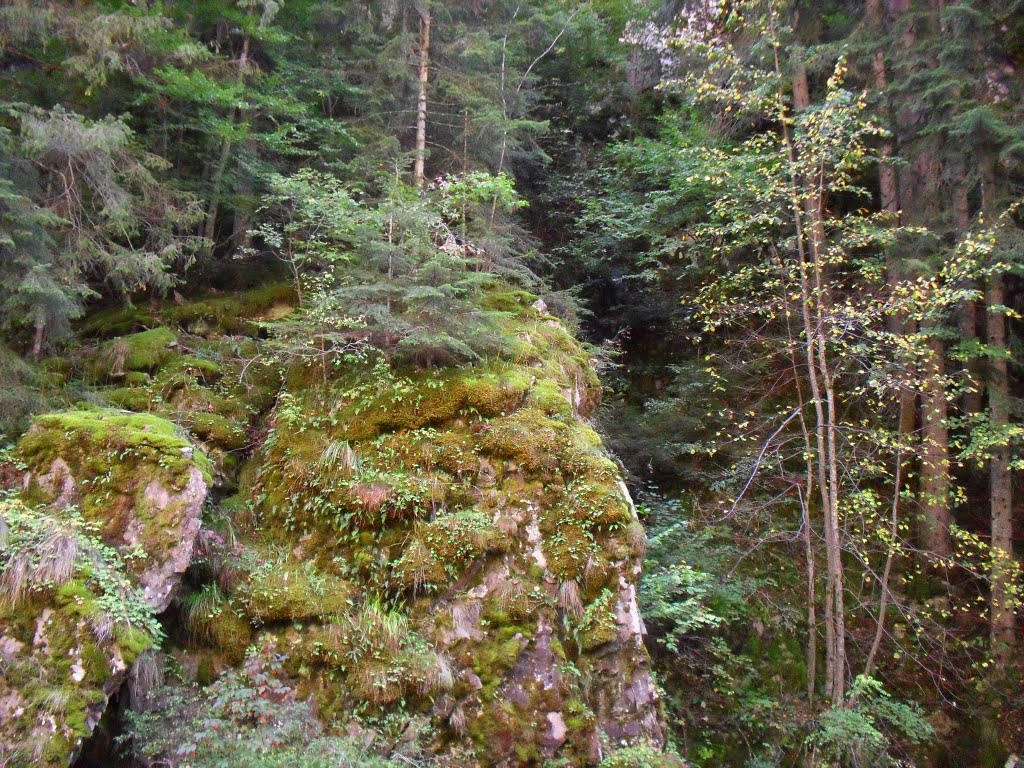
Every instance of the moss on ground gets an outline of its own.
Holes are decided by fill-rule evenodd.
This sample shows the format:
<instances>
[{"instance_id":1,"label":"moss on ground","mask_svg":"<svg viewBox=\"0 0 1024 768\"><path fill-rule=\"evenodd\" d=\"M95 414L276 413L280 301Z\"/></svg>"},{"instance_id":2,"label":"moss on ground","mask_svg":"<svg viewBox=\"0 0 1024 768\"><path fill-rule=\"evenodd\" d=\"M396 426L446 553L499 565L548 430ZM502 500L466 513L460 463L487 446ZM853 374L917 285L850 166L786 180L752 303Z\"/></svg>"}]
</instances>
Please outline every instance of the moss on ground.
<instances>
[{"instance_id":1,"label":"moss on ground","mask_svg":"<svg viewBox=\"0 0 1024 768\"><path fill-rule=\"evenodd\" d=\"M209 295L183 302L179 305L165 308L160 314L164 321L195 335L206 336L213 334L244 336L257 336L259 329L258 321L270 321L283 318L292 312L296 304L294 287L289 283L275 283L264 287L238 293Z\"/></svg>"}]
</instances>

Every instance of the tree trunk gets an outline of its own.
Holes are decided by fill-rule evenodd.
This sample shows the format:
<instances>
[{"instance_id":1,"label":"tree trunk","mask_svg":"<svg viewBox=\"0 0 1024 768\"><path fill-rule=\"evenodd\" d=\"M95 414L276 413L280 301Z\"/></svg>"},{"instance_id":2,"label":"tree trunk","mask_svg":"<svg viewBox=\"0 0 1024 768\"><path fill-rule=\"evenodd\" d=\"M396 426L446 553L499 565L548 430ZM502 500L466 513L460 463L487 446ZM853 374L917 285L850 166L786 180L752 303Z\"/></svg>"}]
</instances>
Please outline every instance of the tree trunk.
<instances>
[{"instance_id":1,"label":"tree trunk","mask_svg":"<svg viewBox=\"0 0 1024 768\"><path fill-rule=\"evenodd\" d=\"M38 316L34 325L35 329L32 348L32 354L34 361L38 363L40 361L43 343L45 335L46 322L42 316Z\"/></svg>"},{"instance_id":2,"label":"tree trunk","mask_svg":"<svg viewBox=\"0 0 1024 768\"><path fill-rule=\"evenodd\" d=\"M942 562L947 562L953 552L949 533L950 517L950 467L949 456L948 407L945 387L944 344L933 334L929 340L929 356L925 364L925 386L922 401L921 504L923 513L920 533L921 545L929 555Z\"/></svg>"},{"instance_id":3,"label":"tree trunk","mask_svg":"<svg viewBox=\"0 0 1024 768\"><path fill-rule=\"evenodd\" d=\"M1001 444L994 449L990 466L992 574L991 593L991 638L995 657L1001 663L1005 663L1008 653L1014 642L1015 614L1009 595L1010 566L1013 560L1012 479L1009 446ZM990 278L986 291L988 344L992 353L988 386L990 416L992 427L997 430L1004 429L1009 425L1008 403L1009 397L1007 362L1007 334L1005 313L999 308L1005 303L1005 289L1001 275L995 275Z\"/></svg>"},{"instance_id":4,"label":"tree trunk","mask_svg":"<svg viewBox=\"0 0 1024 768\"><path fill-rule=\"evenodd\" d=\"M221 148L221 152L211 178L210 189L210 194L204 226L203 236L208 242L208 253L212 254L216 244L216 224L219 211L223 178L230 160L233 147L233 140L229 137L224 140ZM250 47L250 40L246 37L237 63L238 67L237 81L243 83L248 62ZM238 117L236 109L232 116L232 122L237 122Z\"/></svg>"},{"instance_id":5,"label":"tree trunk","mask_svg":"<svg viewBox=\"0 0 1024 768\"><path fill-rule=\"evenodd\" d=\"M1010 594L1011 566L1013 562L1012 474L1009 445L1002 441L994 448L990 462L991 541L992 559L990 606L990 622L992 650L998 665L1004 667L1014 642L1015 628L1015 611ZM1009 425L1009 401L1007 321L1004 309L1006 298L1002 274L995 273L990 277L986 288L987 318L986 327L989 352L988 392L990 421L993 431L1004 431ZM990 221L995 221L995 173L992 158L985 158L982 163L982 207Z\"/></svg>"},{"instance_id":6,"label":"tree trunk","mask_svg":"<svg viewBox=\"0 0 1024 768\"><path fill-rule=\"evenodd\" d=\"M230 159L233 143L231 139L227 137L222 144L221 153L212 175L210 185L210 194L204 226L203 236L207 241L207 253L213 254L216 244L216 224L219 213L219 207L223 177Z\"/></svg>"},{"instance_id":7,"label":"tree trunk","mask_svg":"<svg viewBox=\"0 0 1024 768\"><path fill-rule=\"evenodd\" d=\"M419 85L417 111L415 156L413 177L415 186L418 190L423 188L425 180L427 93L429 75L431 18L429 8L416 2L416 9L420 17L419 63L418 77Z\"/></svg>"},{"instance_id":8,"label":"tree trunk","mask_svg":"<svg viewBox=\"0 0 1024 768\"><path fill-rule=\"evenodd\" d=\"M895 153L895 122L888 100L889 77L884 51L880 49L874 52L872 60L874 83L879 96L879 111L884 124L891 134L883 139L880 149L879 180L880 208L891 217L893 223L898 223L901 217L899 176L893 160ZM899 397L898 429L900 436L905 437L914 434L916 426L917 397L915 387L901 386ZM878 35L883 35L886 23L882 0L867 0L866 16L869 27ZM916 321L904 316L893 315L889 320L890 332L911 335L917 332ZM887 273L890 286L894 289L905 276L905 269L890 253L887 257ZM908 466L900 473L905 477L909 476ZM897 487L894 491L898 496L902 489ZM900 14L902 10L896 9L893 13ZM909 456L905 461L909 464Z\"/></svg>"},{"instance_id":9,"label":"tree trunk","mask_svg":"<svg viewBox=\"0 0 1024 768\"><path fill-rule=\"evenodd\" d=\"M247 175L241 181L236 205L232 236L232 246L235 252L241 252L251 247L251 232L253 220L252 216L254 205L254 191L252 179Z\"/></svg>"},{"instance_id":10,"label":"tree trunk","mask_svg":"<svg viewBox=\"0 0 1024 768\"><path fill-rule=\"evenodd\" d=\"M815 438L817 457L817 476L823 512L826 553L825 631L826 637L826 692L833 706L840 706L845 695L846 665L846 646L842 542L838 516L839 456L835 390L825 334L828 305L823 249L825 237L822 211L823 179L800 179L794 176L794 215L796 220L806 353L815 417ZM808 80L803 62L798 58L795 64L793 82L793 104L797 113L810 106ZM792 144L787 139L792 167L796 167ZM802 225L801 209L807 220L806 226Z\"/></svg>"},{"instance_id":11,"label":"tree trunk","mask_svg":"<svg viewBox=\"0 0 1024 768\"><path fill-rule=\"evenodd\" d=\"M934 558L946 559L952 551L949 535L950 512L949 505L951 482L949 454L948 399L945 383L945 344L936 334L938 328L929 328L928 354L922 371L921 456L919 489L922 513L918 533L919 544ZM939 144L935 136L917 136L915 143L916 155L899 176L901 216L912 223L926 222L930 212L938 203L941 168L937 159ZM913 431L913 420L907 407L908 398L901 398L901 430ZM911 136L916 124L921 121L921 115L911 110L902 116L901 124ZM910 46L916 42L916 32L912 27L902 44ZM902 331L907 334L914 333L917 329L908 324ZM904 273L903 278L915 277Z\"/></svg>"},{"instance_id":12,"label":"tree trunk","mask_svg":"<svg viewBox=\"0 0 1024 768\"><path fill-rule=\"evenodd\" d=\"M964 158L961 171L954 188L953 197L954 218L957 241L963 240L971 228L971 219L969 201L969 179ZM961 412L968 416L980 413L982 408L982 371L978 355L971 355L964 364L969 380L970 390L962 395L960 404ZM958 312L958 327L961 339L966 342L980 340L978 324L978 307L976 301L965 301Z\"/></svg>"}]
</instances>

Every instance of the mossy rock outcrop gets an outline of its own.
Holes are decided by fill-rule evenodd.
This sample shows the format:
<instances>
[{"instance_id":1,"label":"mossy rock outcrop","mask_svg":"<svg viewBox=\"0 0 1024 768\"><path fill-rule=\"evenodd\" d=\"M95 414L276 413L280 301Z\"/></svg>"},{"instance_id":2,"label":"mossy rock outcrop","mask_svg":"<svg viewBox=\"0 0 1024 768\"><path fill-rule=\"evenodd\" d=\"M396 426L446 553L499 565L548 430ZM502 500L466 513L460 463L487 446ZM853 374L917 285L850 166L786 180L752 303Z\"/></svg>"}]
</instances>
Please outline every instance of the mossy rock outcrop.
<instances>
[{"instance_id":1,"label":"mossy rock outcrop","mask_svg":"<svg viewBox=\"0 0 1024 768\"><path fill-rule=\"evenodd\" d=\"M190 563L201 520L203 504L212 480L209 461L171 422L154 415L99 409L64 412L37 417L17 448L17 456L25 466L22 495L33 503L61 508L77 507L84 519L93 526L106 545L134 554L128 567L132 578L143 588L146 601L159 612L170 604L171 592Z\"/></svg>"},{"instance_id":2,"label":"mossy rock outcrop","mask_svg":"<svg viewBox=\"0 0 1024 768\"><path fill-rule=\"evenodd\" d=\"M310 365L267 354L256 330L291 311L287 290L274 286L248 295L217 295L172 306L108 313L91 329L96 341L78 370L113 407L41 416L19 444L21 497L50 511L75 508L103 544L124 553L123 572L153 610L166 611L166 649L189 678L203 685L242 660L248 649L271 643L298 698L311 701L327 732L358 735L368 751L402 749L385 733L396 723L406 723L396 737L431 764L454 766L572 765L674 765L659 758L665 734L635 598L645 538L618 470L587 421L601 395L587 352L529 293L489 289L484 303L504 314L504 354L465 368L399 368L373 351ZM78 649L94 629L70 607L97 603L96 583L43 594L12 632L19 654L35 644L35 623L43 612ZM121 673L98 662L117 655L101 641L94 651L83 717L59 716L65 758L94 722ZM229 498L210 508L202 532L198 507L210 486ZM25 699L24 681L7 690Z\"/></svg>"},{"instance_id":3,"label":"mossy rock outcrop","mask_svg":"<svg viewBox=\"0 0 1024 768\"><path fill-rule=\"evenodd\" d=\"M118 689L132 664L161 634L155 615L166 608L191 559L210 482L209 463L168 421L155 416L100 409L63 412L37 417L14 451L21 482L0 496L5 560L0 571L0 653L5 671L0 688L0 763L14 765L65 766L99 721L109 697Z\"/></svg>"},{"instance_id":4,"label":"mossy rock outcrop","mask_svg":"<svg viewBox=\"0 0 1024 768\"><path fill-rule=\"evenodd\" d=\"M582 349L556 320L518 302L507 332L518 342L512 355L463 369L397 370L378 364L350 362L325 381L320 371L291 370L271 416L268 436L243 475L244 514L235 517L242 548L255 553L276 548L308 571L305 577L284 563L271 580L242 579L228 598L287 649L285 666L302 696L312 696L322 719L340 732L352 728L353 712L363 721L400 715L423 724L433 752L452 766L517 766L564 759L566 765L596 765L624 745L647 745L655 755L665 739L635 596L645 538L621 478L586 419L599 400L599 384ZM325 610L325 594L344 595ZM311 600L310 584L321 586Z\"/></svg>"},{"instance_id":5,"label":"mossy rock outcrop","mask_svg":"<svg viewBox=\"0 0 1024 768\"><path fill-rule=\"evenodd\" d=\"M239 463L254 446L253 434L260 417L272 407L280 385L280 372L272 356L265 354L260 338L261 324L287 315L293 310L294 290L288 284L272 284L267 287L242 293L215 294L161 307L151 305L145 312L135 308L103 310L83 325L83 331L103 339L85 350L76 373L96 386L95 394L109 405L137 413L153 413L167 418L188 433L210 458L216 482L231 487ZM144 323L150 327L122 336L111 335L112 329L135 329Z\"/></svg>"}]
</instances>

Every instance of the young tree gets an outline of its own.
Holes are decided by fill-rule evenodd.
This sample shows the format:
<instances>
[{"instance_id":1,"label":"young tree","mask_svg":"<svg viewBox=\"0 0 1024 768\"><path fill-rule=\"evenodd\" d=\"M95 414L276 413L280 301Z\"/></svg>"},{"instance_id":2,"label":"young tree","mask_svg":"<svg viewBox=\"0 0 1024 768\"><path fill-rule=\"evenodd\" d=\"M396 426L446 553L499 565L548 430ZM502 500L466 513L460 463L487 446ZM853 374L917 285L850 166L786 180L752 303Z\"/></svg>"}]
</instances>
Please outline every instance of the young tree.
<instances>
[{"instance_id":1,"label":"young tree","mask_svg":"<svg viewBox=\"0 0 1024 768\"><path fill-rule=\"evenodd\" d=\"M10 266L19 276L10 291L23 299L11 299L6 324L23 324L28 316L34 328L33 350L37 357L45 340L66 334L68 321L81 313L81 301L102 286L123 299L140 290L166 291L176 279L173 270L185 268L199 243L190 232L199 214L194 200L168 186L162 176L168 163L138 147L133 131L117 117L94 121L58 107L51 110L14 109L9 112L21 123L17 140L7 139L8 171L22 170L7 180L9 213L22 223L12 229L12 237L24 237L28 231L46 226L46 236L36 239L25 253L17 253ZM15 313L15 308L33 292L38 303L28 314Z\"/></svg>"}]
</instances>

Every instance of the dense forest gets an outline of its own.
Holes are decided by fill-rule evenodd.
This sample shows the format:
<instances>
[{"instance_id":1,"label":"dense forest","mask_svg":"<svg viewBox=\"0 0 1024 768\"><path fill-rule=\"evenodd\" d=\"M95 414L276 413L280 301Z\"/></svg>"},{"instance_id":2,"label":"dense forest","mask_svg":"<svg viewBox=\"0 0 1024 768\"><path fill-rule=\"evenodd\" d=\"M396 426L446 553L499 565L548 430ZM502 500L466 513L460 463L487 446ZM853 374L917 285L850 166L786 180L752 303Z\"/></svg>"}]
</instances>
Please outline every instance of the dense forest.
<instances>
[{"instance_id":1,"label":"dense forest","mask_svg":"<svg viewBox=\"0 0 1024 768\"><path fill-rule=\"evenodd\" d=\"M1014 0L0 0L0 766L138 766L142 768L468 766L1024 767L1024 399L1024 1Z\"/></svg>"}]
</instances>

